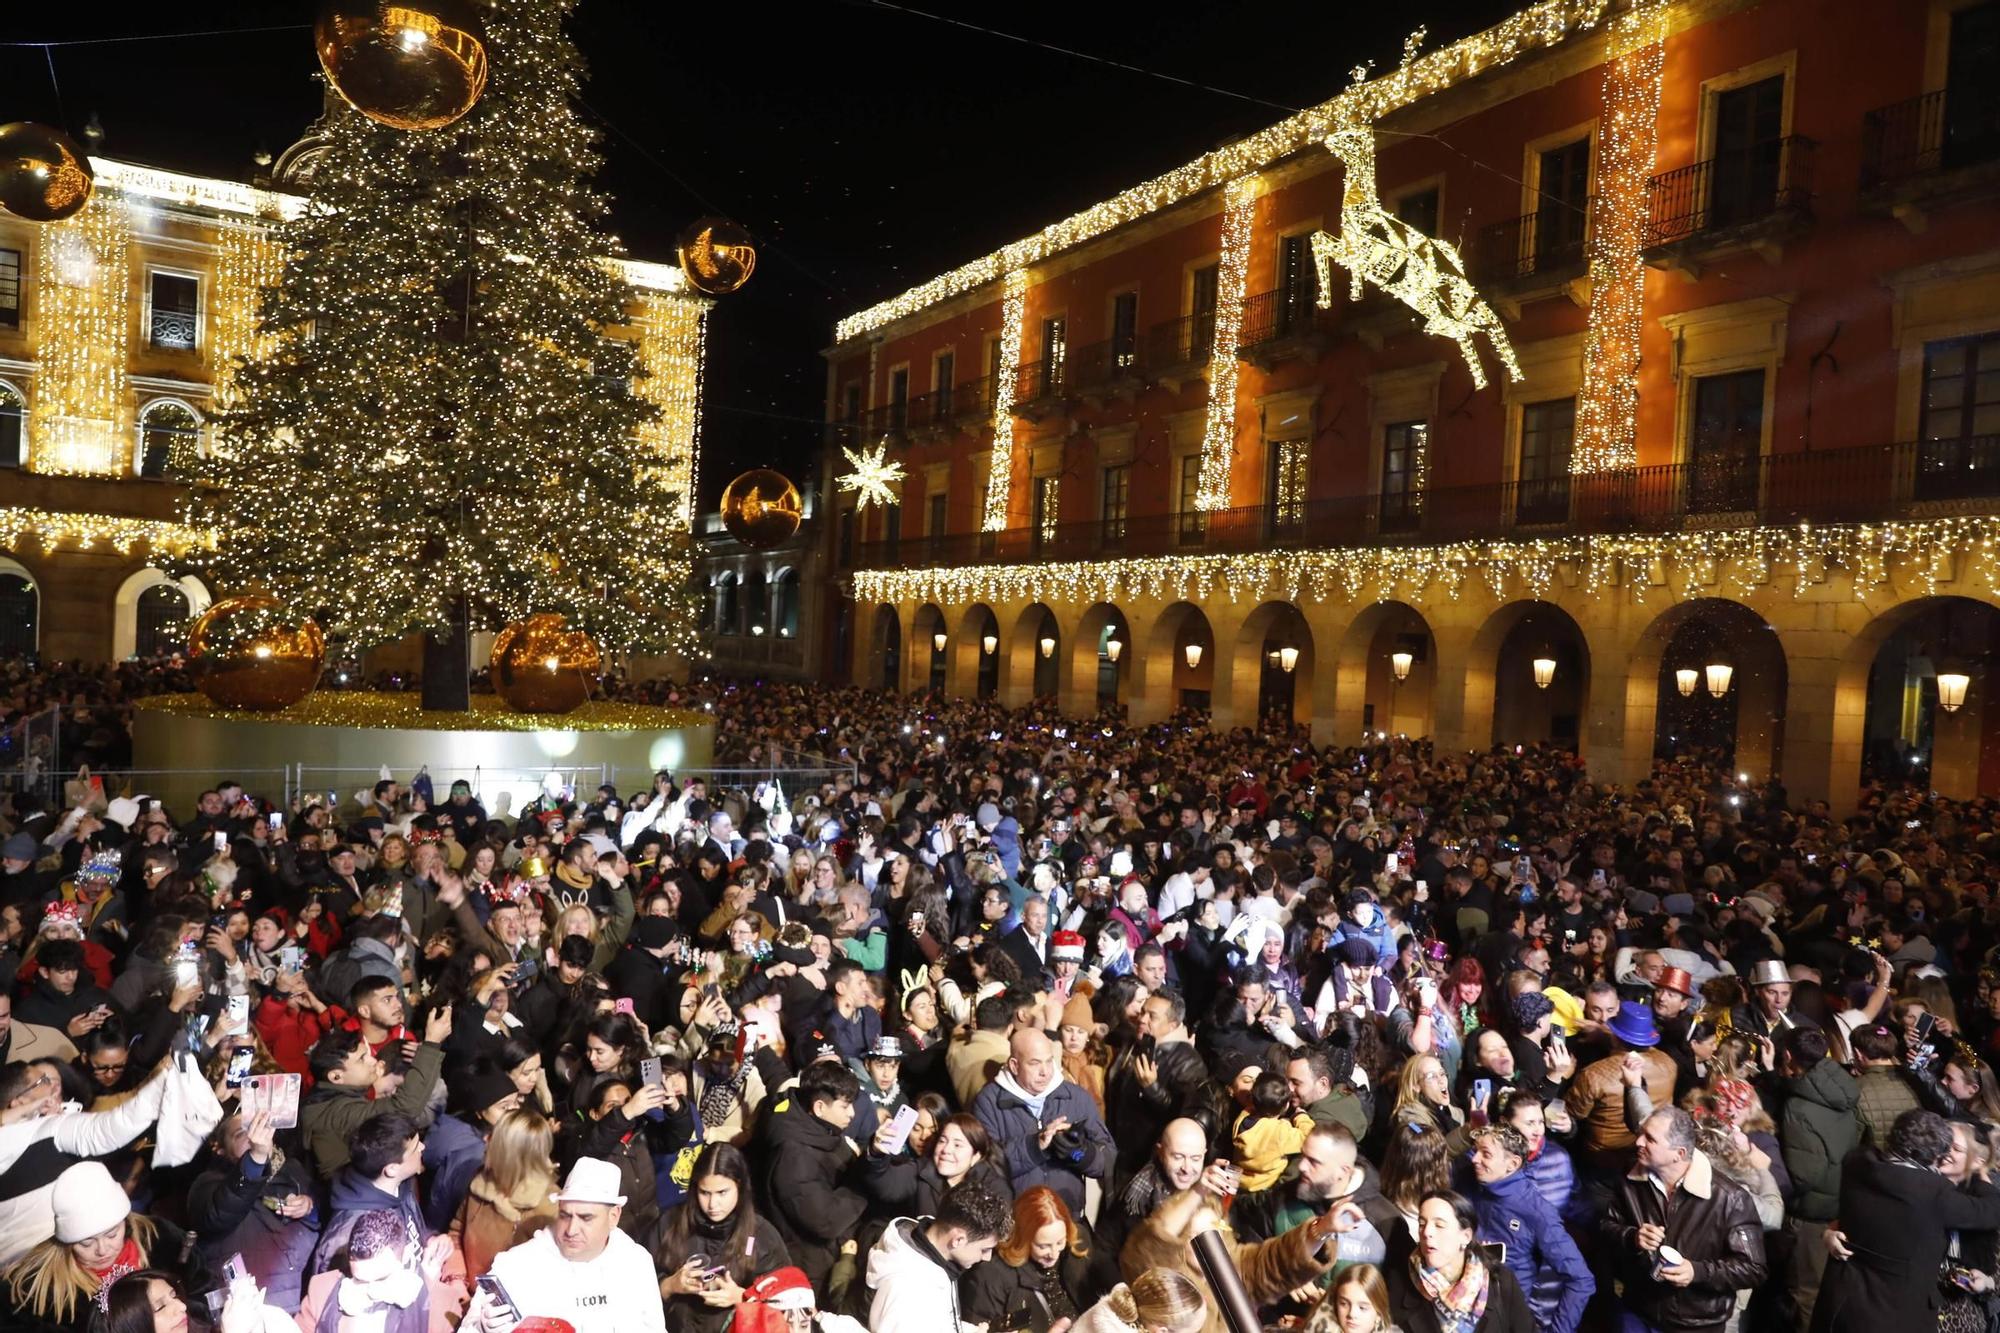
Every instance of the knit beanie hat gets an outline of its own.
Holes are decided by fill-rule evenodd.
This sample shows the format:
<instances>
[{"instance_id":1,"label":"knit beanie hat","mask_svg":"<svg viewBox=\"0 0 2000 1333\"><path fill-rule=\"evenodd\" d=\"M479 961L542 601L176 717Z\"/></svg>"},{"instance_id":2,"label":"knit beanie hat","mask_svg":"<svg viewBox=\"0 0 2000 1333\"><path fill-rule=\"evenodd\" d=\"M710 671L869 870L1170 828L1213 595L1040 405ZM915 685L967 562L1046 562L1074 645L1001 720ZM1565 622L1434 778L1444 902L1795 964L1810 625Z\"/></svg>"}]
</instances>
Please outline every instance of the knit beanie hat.
<instances>
[{"instance_id":1,"label":"knit beanie hat","mask_svg":"<svg viewBox=\"0 0 2000 1333\"><path fill-rule=\"evenodd\" d=\"M1074 1026L1094 1033L1095 1021L1089 997L1079 993L1072 995L1062 1011L1060 1026Z\"/></svg>"},{"instance_id":2,"label":"knit beanie hat","mask_svg":"<svg viewBox=\"0 0 2000 1333\"><path fill-rule=\"evenodd\" d=\"M53 1192L54 1238L64 1244L78 1243L107 1231L131 1214L130 1200L101 1161L91 1159L75 1163L58 1176Z\"/></svg>"}]
</instances>

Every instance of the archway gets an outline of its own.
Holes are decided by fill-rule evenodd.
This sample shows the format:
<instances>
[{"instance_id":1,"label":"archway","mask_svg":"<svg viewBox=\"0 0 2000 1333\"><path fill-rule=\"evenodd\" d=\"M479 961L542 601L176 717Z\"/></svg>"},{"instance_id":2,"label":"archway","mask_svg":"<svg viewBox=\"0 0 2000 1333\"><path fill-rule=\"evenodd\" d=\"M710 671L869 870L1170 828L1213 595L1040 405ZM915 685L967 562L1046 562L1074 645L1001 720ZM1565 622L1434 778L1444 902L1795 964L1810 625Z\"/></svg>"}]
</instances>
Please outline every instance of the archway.
<instances>
[{"instance_id":1,"label":"archway","mask_svg":"<svg viewBox=\"0 0 2000 1333\"><path fill-rule=\"evenodd\" d=\"M1279 726L1310 726L1312 718L1315 647L1311 630L1302 612L1292 602L1267 602L1250 613L1237 633L1228 669L1232 672L1232 692L1239 705L1254 701L1255 713L1238 717L1261 726L1269 720Z\"/></svg>"},{"instance_id":2,"label":"archway","mask_svg":"<svg viewBox=\"0 0 2000 1333\"><path fill-rule=\"evenodd\" d=\"M2000 788L2000 708L1991 697L2000 680L1992 670L1995 649L2000 646L2000 609L1969 597L1945 596L1919 599L1884 611L1858 636L1842 677L1846 686L1859 676L1866 694L1859 750L1861 781L1911 782L1957 800Z\"/></svg>"},{"instance_id":3,"label":"archway","mask_svg":"<svg viewBox=\"0 0 2000 1333\"><path fill-rule=\"evenodd\" d=\"M1394 734L1429 736L1433 720L1433 698L1436 673L1434 637L1424 616L1406 603L1385 600L1361 611L1339 641L1333 741L1348 746L1361 739Z\"/></svg>"},{"instance_id":4,"label":"archway","mask_svg":"<svg viewBox=\"0 0 2000 1333\"><path fill-rule=\"evenodd\" d=\"M1059 652L1058 660L1067 662L1064 711L1073 716L1083 716L1121 701L1135 661L1130 627L1122 611L1108 603L1096 603L1084 612L1065 652Z\"/></svg>"},{"instance_id":5,"label":"archway","mask_svg":"<svg viewBox=\"0 0 2000 1333\"><path fill-rule=\"evenodd\" d=\"M205 611L212 600L208 588L192 575L176 581L159 569L148 567L136 571L121 584L114 597L113 660L158 656L183 651L189 620Z\"/></svg>"},{"instance_id":6,"label":"archway","mask_svg":"<svg viewBox=\"0 0 2000 1333\"><path fill-rule=\"evenodd\" d=\"M796 638L799 631L800 603L800 585L798 569L788 567L778 572L772 582L774 611L773 619L777 636L781 638Z\"/></svg>"},{"instance_id":7,"label":"archway","mask_svg":"<svg viewBox=\"0 0 2000 1333\"><path fill-rule=\"evenodd\" d=\"M1505 746L1549 744L1574 751L1580 748L1582 721L1589 694L1590 653L1583 631L1569 613L1553 603L1532 600L1511 603L1496 610L1476 632L1468 655L1464 719L1468 736L1479 734L1479 719L1490 715L1490 744Z\"/></svg>"},{"instance_id":8,"label":"archway","mask_svg":"<svg viewBox=\"0 0 2000 1333\"><path fill-rule=\"evenodd\" d=\"M1003 702L1016 708L1029 700L1055 696L1059 691L1060 665L1057 659L1062 637L1057 616L1046 604L1035 602L1025 607L1015 619L1004 644L1005 664Z\"/></svg>"},{"instance_id":9,"label":"archway","mask_svg":"<svg viewBox=\"0 0 2000 1333\"><path fill-rule=\"evenodd\" d=\"M1632 651L1627 689L1627 747L1651 737L1651 754L1658 759L1702 751L1755 782L1781 770L1789 669L1783 644L1764 618L1743 604L1724 598L1700 598L1668 608L1642 633Z\"/></svg>"},{"instance_id":10,"label":"archway","mask_svg":"<svg viewBox=\"0 0 2000 1333\"><path fill-rule=\"evenodd\" d=\"M987 604L976 603L967 608L961 619L958 632L950 648L953 658L954 693L965 693L968 689L974 698L990 698L999 692L1001 639L998 618Z\"/></svg>"},{"instance_id":11,"label":"archway","mask_svg":"<svg viewBox=\"0 0 2000 1333\"><path fill-rule=\"evenodd\" d=\"M10 558L0 557L0 657L27 656L38 652L40 623L40 594L38 581L27 567Z\"/></svg>"},{"instance_id":12,"label":"archway","mask_svg":"<svg viewBox=\"0 0 2000 1333\"><path fill-rule=\"evenodd\" d=\"M738 577L735 571L725 571L717 576L715 588L713 629L715 633L721 635L733 635L740 632L740 605Z\"/></svg>"},{"instance_id":13,"label":"archway","mask_svg":"<svg viewBox=\"0 0 2000 1333\"><path fill-rule=\"evenodd\" d=\"M927 603L918 609L912 621L910 659L919 668L917 672L927 690L943 694L947 687L949 637L943 612L935 604Z\"/></svg>"},{"instance_id":14,"label":"archway","mask_svg":"<svg viewBox=\"0 0 2000 1333\"><path fill-rule=\"evenodd\" d=\"M1185 601L1168 605L1144 632L1143 651L1134 668L1140 673L1140 689L1131 703L1134 721L1155 721L1180 708L1206 714L1210 708L1216 682L1215 637L1211 623L1201 608Z\"/></svg>"},{"instance_id":15,"label":"archway","mask_svg":"<svg viewBox=\"0 0 2000 1333\"><path fill-rule=\"evenodd\" d=\"M894 606L882 603L876 610L870 642L870 665L862 674L862 679L888 691L900 691L902 687L902 639L899 614Z\"/></svg>"},{"instance_id":16,"label":"archway","mask_svg":"<svg viewBox=\"0 0 2000 1333\"><path fill-rule=\"evenodd\" d=\"M138 416L139 443L134 455L134 471L141 478L168 479L186 476L194 453L200 446L202 418L189 404L175 398L160 398L147 403Z\"/></svg>"},{"instance_id":17,"label":"archway","mask_svg":"<svg viewBox=\"0 0 2000 1333\"><path fill-rule=\"evenodd\" d=\"M752 567L742 575L741 599L745 631L753 636L761 636L768 632L771 615L769 588L764 570L760 567Z\"/></svg>"}]
</instances>

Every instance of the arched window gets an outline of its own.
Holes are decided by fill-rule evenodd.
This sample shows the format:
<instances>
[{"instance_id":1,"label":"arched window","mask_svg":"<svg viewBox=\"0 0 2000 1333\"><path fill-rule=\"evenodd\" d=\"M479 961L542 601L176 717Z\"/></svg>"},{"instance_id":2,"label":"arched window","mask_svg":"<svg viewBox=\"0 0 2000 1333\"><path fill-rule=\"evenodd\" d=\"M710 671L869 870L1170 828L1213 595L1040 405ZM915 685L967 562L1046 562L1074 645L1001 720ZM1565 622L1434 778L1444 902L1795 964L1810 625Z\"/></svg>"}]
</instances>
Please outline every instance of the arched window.
<instances>
[{"instance_id":1,"label":"arched window","mask_svg":"<svg viewBox=\"0 0 2000 1333\"><path fill-rule=\"evenodd\" d=\"M734 634L739 632L739 603L737 581L734 573L725 573L720 577L716 589L715 617L715 632L719 634Z\"/></svg>"},{"instance_id":2,"label":"arched window","mask_svg":"<svg viewBox=\"0 0 2000 1333\"><path fill-rule=\"evenodd\" d=\"M796 638L799 628L799 578L797 570L788 568L780 572L775 580L774 615L776 632L780 637Z\"/></svg>"},{"instance_id":3,"label":"arched window","mask_svg":"<svg viewBox=\"0 0 2000 1333\"><path fill-rule=\"evenodd\" d=\"M167 656L185 649L190 609L189 599L180 586L171 582L162 582L147 588L137 600L134 655L142 658Z\"/></svg>"},{"instance_id":4,"label":"arched window","mask_svg":"<svg viewBox=\"0 0 2000 1333\"><path fill-rule=\"evenodd\" d=\"M26 406L24 398L12 385L0 381L0 468L19 468L25 461L26 435Z\"/></svg>"},{"instance_id":5,"label":"arched window","mask_svg":"<svg viewBox=\"0 0 2000 1333\"><path fill-rule=\"evenodd\" d=\"M0 657L30 656L38 652L39 591L34 581L17 564L0 561Z\"/></svg>"},{"instance_id":6,"label":"arched window","mask_svg":"<svg viewBox=\"0 0 2000 1333\"><path fill-rule=\"evenodd\" d=\"M173 400L160 400L145 407L140 419L140 445L137 470L139 476L160 479L172 477L183 469L200 441L201 420L185 405Z\"/></svg>"}]
</instances>

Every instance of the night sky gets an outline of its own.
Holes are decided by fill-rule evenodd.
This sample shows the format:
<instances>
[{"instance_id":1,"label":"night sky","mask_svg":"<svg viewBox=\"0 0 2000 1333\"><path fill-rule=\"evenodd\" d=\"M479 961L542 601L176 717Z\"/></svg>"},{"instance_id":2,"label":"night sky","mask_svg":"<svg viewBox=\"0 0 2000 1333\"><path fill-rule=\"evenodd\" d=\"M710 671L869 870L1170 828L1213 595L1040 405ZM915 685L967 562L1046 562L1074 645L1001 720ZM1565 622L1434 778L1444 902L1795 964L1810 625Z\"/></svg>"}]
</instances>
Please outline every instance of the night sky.
<instances>
[{"instance_id":1,"label":"night sky","mask_svg":"<svg viewBox=\"0 0 2000 1333\"><path fill-rule=\"evenodd\" d=\"M825 348L835 320L1339 90L1357 62L1394 63L1406 30L1424 21L1434 46L1496 21L1519 6L1512 0L1422 0L1416 5L1254 4L1167 6L1091 0L987 6L929 4L954 22L867 0L702 7L623 0L580 0L571 29L591 67L583 114L601 128L616 229L635 258L671 260L677 230L700 213L723 212L749 227L761 243L757 274L712 315L701 487L706 507L737 470L767 462L806 478L823 404ZM0 43L97 41L52 49L60 106L43 47L0 46L0 119L62 123L75 134L95 112L104 127L103 155L247 181L256 150L282 151L318 112L321 94L309 30L314 4L275 1L254 6L120 8L41 6L0 19ZM130 42L103 38L293 23L297 28ZM958 25L967 23L1152 71L1135 72Z\"/></svg>"}]
</instances>

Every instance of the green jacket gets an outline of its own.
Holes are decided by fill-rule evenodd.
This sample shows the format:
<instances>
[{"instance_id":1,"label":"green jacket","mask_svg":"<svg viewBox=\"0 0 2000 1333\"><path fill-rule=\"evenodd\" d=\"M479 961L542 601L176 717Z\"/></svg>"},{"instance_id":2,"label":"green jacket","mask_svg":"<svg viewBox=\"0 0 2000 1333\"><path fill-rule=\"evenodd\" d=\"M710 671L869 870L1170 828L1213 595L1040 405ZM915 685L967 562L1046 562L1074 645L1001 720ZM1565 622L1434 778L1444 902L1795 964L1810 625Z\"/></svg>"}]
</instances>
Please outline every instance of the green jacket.
<instances>
[{"instance_id":1,"label":"green jacket","mask_svg":"<svg viewBox=\"0 0 2000 1333\"><path fill-rule=\"evenodd\" d=\"M1326 1126L1337 1124L1344 1126L1352 1133L1357 1143L1363 1138L1369 1129L1368 1116L1361 1097L1352 1088L1341 1086L1335 1088L1328 1096L1304 1108L1306 1113L1317 1125Z\"/></svg>"},{"instance_id":2,"label":"green jacket","mask_svg":"<svg viewBox=\"0 0 2000 1333\"><path fill-rule=\"evenodd\" d=\"M330 1178L349 1161L349 1141L354 1131L368 1120L393 1111L418 1118L423 1112L439 1076L443 1052L439 1046L426 1042L419 1045L398 1093L388 1099L371 1100L364 1089L347 1088L323 1081L314 1087L299 1109L299 1141L308 1149L322 1179Z\"/></svg>"},{"instance_id":3,"label":"green jacket","mask_svg":"<svg viewBox=\"0 0 2000 1333\"><path fill-rule=\"evenodd\" d=\"M1806 1221L1830 1221L1838 1215L1842 1162L1862 1141L1862 1123L1857 1111L1861 1094L1854 1078L1830 1058L1824 1058L1803 1076L1783 1081L1787 1094L1780 1137L1785 1164L1797 1193L1790 1214Z\"/></svg>"}]
</instances>

